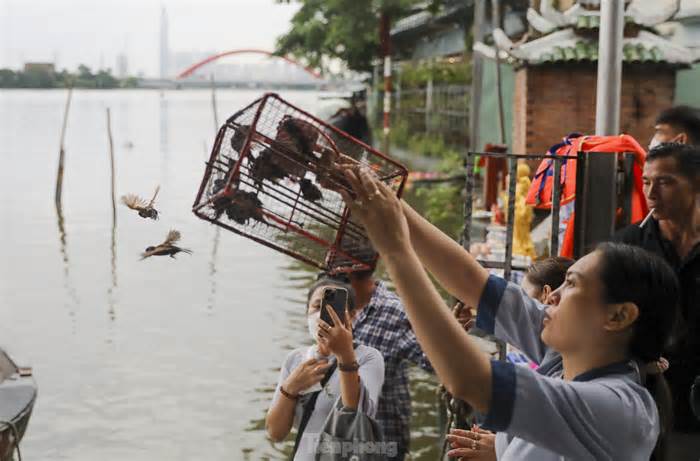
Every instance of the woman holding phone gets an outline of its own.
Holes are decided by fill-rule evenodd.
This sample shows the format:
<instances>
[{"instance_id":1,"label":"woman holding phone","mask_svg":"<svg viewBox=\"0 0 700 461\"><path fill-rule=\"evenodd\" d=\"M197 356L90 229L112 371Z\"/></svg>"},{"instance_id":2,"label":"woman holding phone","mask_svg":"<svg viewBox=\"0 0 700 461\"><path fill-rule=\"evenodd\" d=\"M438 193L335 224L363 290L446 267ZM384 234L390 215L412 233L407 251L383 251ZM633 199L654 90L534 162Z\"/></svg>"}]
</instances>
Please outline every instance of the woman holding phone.
<instances>
[{"instance_id":1,"label":"woman holding phone","mask_svg":"<svg viewBox=\"0 0 700 461\"><path fill-rule=\"evenodd\" d=\"M664 458L657 445L667 429L669 400L657 391L663 388L661 375L646 376L639 364L658 360L670 336L679 297L678 283L671 268L661 259L635 247L607 243L580 259L568 269L564 284L551 294L548 307L527 296L521 288L489 274L468 252L409 207L367 169L344 170L355 196L341 191L354 216L362 222L394 282L419 342L441 381L452 394L470 404L485 416L484 427L498 432L495 442L497 460L556 461L563 459L647 461L654 452L656 460ZM426 268L452 295L469 305L478 306L477 326L531 355L542 355L546 346L560 353L562 368L558 373L539 372L504 362L490 361L454 318L428 277ZM466 450L454 449L449 456L468 458ZM480 440L469 441L476 450Z\"/></svg>"},{"instance_id":2,"label":"woman holding phone","mask_svg":"<svg viewBox=\"0 0 700 461\"><path fill-rule=\"evenodd\" d=\"M351 323L355 310L355 297L352 287L332 279L321 279L310 288L307 298L306 314L309 333L315 344L310 347L300 347L290 352L283 362L273 401L266 418L266 427L269 437L276 442L284 440L294 426L298 433L293 460L297 461L314 460L317 450L320 433L328 416L339 398L345 409L360 411L373 418L384 379L384 363L382 355L374 348L353 343ZM345 300L344 306L324 304L323 299ZM322 309L326 309L327 318L332 322L323 321L321 317Z\"/></svg>"}]
</instances>

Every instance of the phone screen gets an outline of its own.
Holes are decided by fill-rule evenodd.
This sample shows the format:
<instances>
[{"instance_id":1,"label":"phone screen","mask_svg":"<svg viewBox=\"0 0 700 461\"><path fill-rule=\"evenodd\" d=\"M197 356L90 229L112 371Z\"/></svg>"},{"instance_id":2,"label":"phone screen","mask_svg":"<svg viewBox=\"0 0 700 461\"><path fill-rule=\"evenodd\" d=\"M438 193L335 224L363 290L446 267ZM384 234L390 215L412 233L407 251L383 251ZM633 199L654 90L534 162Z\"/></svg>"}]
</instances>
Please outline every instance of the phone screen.
<instances>
[{"instance_id":1,"label":"phone screen","mask_svg":"<svg viewBox=\"0 0 700 461\"><path fill-rule=\"evenodd\" d=\"M324 306L330 305L341 320L344 320L345 316L345 309L348 297L348 293L346 289L342 288L327 288L324 290L321 308L321 313L320 318L333 327L334 323Z\"/></svg>"}]
</instances>

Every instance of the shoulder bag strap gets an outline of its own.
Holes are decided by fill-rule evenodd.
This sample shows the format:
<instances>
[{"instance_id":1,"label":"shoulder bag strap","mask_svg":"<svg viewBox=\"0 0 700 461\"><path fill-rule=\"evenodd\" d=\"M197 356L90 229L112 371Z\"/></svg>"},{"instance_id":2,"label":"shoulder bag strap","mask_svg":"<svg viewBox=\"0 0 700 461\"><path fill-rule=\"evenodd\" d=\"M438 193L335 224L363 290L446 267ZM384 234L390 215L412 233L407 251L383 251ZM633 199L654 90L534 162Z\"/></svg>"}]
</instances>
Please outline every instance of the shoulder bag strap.
<instances>
[{"instance_id":1,"label":"shoulder bag strap","mask_svg":"<svg viewBox=\"0 0 700 461\"><path fill-rule=\"evenodd\" d=\"M293 461L297 451L305 429L312 414L315 408L316 401L321 391L317 391L312 394L304 406L302 416L299 427L297 431L294 448L289 460ZM334 361L332 365L328 369L322 380L320 382L322 389L330 379L334 372L337 366L337 361Z\"/></svg>"}]
</instances>

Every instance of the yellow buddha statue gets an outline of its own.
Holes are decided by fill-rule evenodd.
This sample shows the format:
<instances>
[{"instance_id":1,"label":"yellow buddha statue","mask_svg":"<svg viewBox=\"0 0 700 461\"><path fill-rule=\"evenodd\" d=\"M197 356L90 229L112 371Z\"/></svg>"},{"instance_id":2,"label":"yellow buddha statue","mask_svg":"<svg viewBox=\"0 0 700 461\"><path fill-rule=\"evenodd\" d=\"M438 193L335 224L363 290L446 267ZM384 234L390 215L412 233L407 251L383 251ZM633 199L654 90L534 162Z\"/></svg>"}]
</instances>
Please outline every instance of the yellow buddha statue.
<instances>
[{"instance_id":1,"label":"yellow buddha statue","mask_svg":"<svg viewBox=\"0 0 700 461\"><path fill-rule=\"evenodd\" d=\"M533 207L526 204L526 197L530 187L531 181L529 177L531 170L527 164L520 162L517 167L517 173L515 197L515 206L513 236L513 254L528 256L534 259L536 256L534 244L531 237L531 226L534 214ZM507 215L507 195L504 191L503 196L503 200L506 217Z\"/></svg>"}]
</instances>

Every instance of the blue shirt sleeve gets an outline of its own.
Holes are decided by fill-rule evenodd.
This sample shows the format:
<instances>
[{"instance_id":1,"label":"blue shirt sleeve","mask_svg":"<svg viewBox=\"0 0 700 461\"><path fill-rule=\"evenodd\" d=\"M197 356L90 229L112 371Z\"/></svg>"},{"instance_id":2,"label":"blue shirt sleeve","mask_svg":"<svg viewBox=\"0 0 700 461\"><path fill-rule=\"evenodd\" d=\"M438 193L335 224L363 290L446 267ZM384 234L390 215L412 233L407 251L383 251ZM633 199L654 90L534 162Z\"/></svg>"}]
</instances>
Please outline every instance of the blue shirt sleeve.
<instances>
[{"instance_id":1,"label":"blue shirt sleeve","mask_svg":"<svg viewBox=\"0 0 700 461\"><path fill-rule=\"evenodd\" d=\"M524 353L527 357L535 362L540 363L545 355L546 348L540 337L542 331L545 314L544 310L545 306L526 295L522 288L499 277L491 275L488 279L477 308L477 314L476 327L514 346Z\"/></svg>"}]
</instances>

